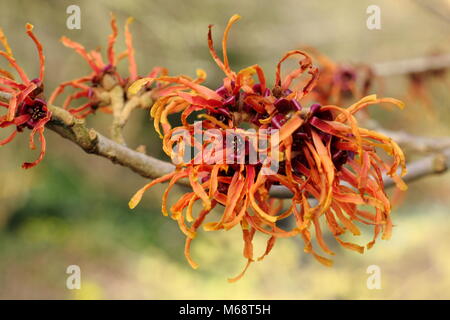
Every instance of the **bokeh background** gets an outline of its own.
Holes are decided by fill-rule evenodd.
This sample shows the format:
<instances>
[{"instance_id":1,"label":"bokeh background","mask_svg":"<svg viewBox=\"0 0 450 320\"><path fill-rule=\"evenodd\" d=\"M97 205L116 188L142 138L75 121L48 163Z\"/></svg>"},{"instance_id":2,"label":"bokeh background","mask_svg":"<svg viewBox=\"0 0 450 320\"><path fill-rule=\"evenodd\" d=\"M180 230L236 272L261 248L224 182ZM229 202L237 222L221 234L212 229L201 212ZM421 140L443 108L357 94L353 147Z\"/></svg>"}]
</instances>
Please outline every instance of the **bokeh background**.
<instances>
[{"instance_id":1,"label":"bokeh background","mask_svg":"<svg viewBox=\"0 0 450 320\"><path fill-rule=\"evenodd\" d=\"M160 214L160 199L164 186L158 186L146 194L140 206L131 212L127 207L128 198L147 181L127 169L114 165L103 159L83 153L79 148L48 130L48 152L45 159L38 167L27 171L20 169L20 163L38 156L26 148L27 135L21 135L12 143L0 149L0 298L85 299L343 299L450 299L450 174L427 178L410 184L410 188L393 212L395 227L392 240L378 242L374 248L363 255L336 248L335 267L326 268L304 253L301 239L281 239L265 261L253 264L243 279L231 285L225 279L239 273L245 264L242 254L242 239L239 231L209 233L201 232L193 244L192 254L201 267L193 271L183 257L184 238L175 222ZM208 74L207 85L216 86L222 77L209 55L206 38L208 24L215 24L215 40L219 46L222 31L229 17L236 12L243 17L231 31L229 46L231 63L235 70L258 62L266 71L269 81L273 81L275 65L285 51L307 45L315 47L336 61L348 63L371 63L418 57L435 52L450 53L450 2L446 0L430 0L425 2L437 9L437 13L419 1L409 0L312 1L290 0L274 2L270 0L184 1L143 0L137 1L12 1L0 0L0 22L17 58L31 76L37 73L38 62L34 46L24 33L25 22L34 23L36 34L43 43L47 60L45 86L51 91L59 82L87 74L88 65L58 41L62 34L81 42L88 48L105 48L109 30L109 12L115 12L121 29L128 15L136 19L132 26L140 71L145 72L158 65L168 67L171 73L195 75L195 68L204 68ZM383 94L406 100L406 110L372 109L369 113L387 128L428 136L450 136L449 74L443 77L426 81L426 87L432 98L434 115L420 103L407 97L408 77L396 76L384 80ZM124 132L133 145L145 144L150 155L164 158L159 139L153 131L147 112L137 111ZM366 28L366 7L371 4L380 5L382 30L371 31ZM81 290L67 290L66 285L66 267L73 264L81 267L82 285ZM67 30L66 7L75 3L81 7L81 30ZM378 264L382 273L382 290L368 290L366 268ZM88 124L107 134L108 117L101 114L88 120ZM265 238L257 238L256 249L262 252ZM117 43L119 48L124 49L122 33ZM172 197L178 197L184 190L176 188Z\"/></svg>"}]
</instances>

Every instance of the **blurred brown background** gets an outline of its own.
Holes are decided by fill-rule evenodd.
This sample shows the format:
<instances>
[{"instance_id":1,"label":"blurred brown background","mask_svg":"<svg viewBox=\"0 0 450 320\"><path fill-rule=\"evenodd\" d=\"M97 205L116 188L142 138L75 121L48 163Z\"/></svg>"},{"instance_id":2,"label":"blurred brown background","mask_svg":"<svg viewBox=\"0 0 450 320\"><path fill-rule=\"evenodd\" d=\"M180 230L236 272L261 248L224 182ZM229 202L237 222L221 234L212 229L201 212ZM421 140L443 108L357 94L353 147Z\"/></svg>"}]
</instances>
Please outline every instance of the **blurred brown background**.
<instances>
[{"instance_id":1,"label":"blurred brown background","mask_svg":"<svg viewBox=\"0 0 450 320\"><path fill-rule=\"evenodd\" d=\"M243 279L234 284L228 284L226 278L239 273L244 264L241 235L238 230L214 234L201 232L193 244L192 256L201 264L199 270L192 270L183 257L184 238L175 222L160 215L160 201L163 185L148 193L139 207L133 213L126 207L130 196L147 181L128 170L84 153L74 145L47 130L48 150L45 160L37 167L28 171L20 169L20 164L38 156L25 147L29 135L21 135L12 143L0 149L0 298L65 298L234 299L240 298L257 299L371 299L450 298L450 175L427 178L411 184L403 202L393 213L395 228L392 240L380 242L363 256L337 248L334 268L325 268L303 253L301 239L281 239L265 262L253 264ZM132 26L139 70L145 74L155 66L165 66L174 74L194 75L198 67L208 72L207 84L215 87L223 76L209 56L206 38L208 24L214 24L216 46L220 45L221 34L229 17L236 12L243 17L231 31L229 45L231 64L235 70L256 63L264 68L269 81L273 81L275 65L285 51L307 45L315 47L336 61L350 63L371 63L418 57L435 52L450 53L450 1L432 0L425 2L438 10L440 15L414 0L308 1L293 0L281 1L154 1L0 1L0 23L18 60L32 78L37 72L38 62L34 46L24 33L25 22L34 24L36 34L43 44L47 60L45 85L49 93L59 82L87 74L88 66L79 56L58 41L62 34L82 43L89 49L105 48L109 30L109 12L115 12L121 30L128 15L136 19ZM370 114L387 128L428 136L450 136L449 74L445 78L433 79L425 83L433 101L434 117L421 104L406 97L407 77L397 76L384 80L383 94L405 100L406 110L371 109ZM125 130L129 142L146 145L149 154L163 158L159 142L146 111L137 111ZM82 290L66 290L66 267L73 264L81 266ZM371 3L381 7L381 30L371 31L366 28L366 9ZM382 272L382 290L368 290L366 285L368 265L378 265ZM71 3L81 7L81 30L68 30L66 9ZM88 124L107 134L108 115L88 119ZM125 48L121 31L117 51ZM262 252L264 243L262 237L255 248ZM177 188L174 198L183 191Z\"/></svg>"}]
</instances>

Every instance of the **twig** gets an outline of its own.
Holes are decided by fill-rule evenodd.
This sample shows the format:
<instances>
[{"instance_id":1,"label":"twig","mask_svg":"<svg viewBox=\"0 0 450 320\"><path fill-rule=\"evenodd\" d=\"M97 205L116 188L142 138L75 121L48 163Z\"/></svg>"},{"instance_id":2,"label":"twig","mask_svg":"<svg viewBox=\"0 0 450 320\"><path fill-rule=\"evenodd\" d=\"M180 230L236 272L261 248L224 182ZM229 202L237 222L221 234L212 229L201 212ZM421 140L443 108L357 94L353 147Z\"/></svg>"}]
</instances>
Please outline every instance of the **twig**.
<instances>
[{"instance_id":1,"label":"twig","mask_svg":"<svg viewBox=\"0 0 450 320\"><path fill-rule=\"evenodd\" d=\"M365 119L364 125L368 128L376 131L380 133L393 139L396 143L405 148L413 150L421 153L440 152L445 149L450 148L450 137L431 137L419 136L408 133L403 131L399 131L389 130L382 127L376 120L372 119Z\"/></svg>"},{"instance_id":2,"label":"twig","mask_svg":"<svg viewBox=\"0 0 450 320\"><path fill-rule=\"evenodd\" d=\"M449 169L450 165L450 148L446 148L442 152L427 156L413 162L407 165L408 172L403 178L404 181L409 183L420 179L426 176L435 174L439 174L443 173ZM384 177L383 181L386 188L391 187L395 185L394 181L389 177Z\"/></svg>"},{"instance_id":3,"label":"twig","mask_svg":"<svg viewBox=\"0 0 450 320\"><path fill-rule=\"evenodd\" d=\"M75 118L71 113L62 108L55 106L48 106L52 113L52 119L47 123L47 127L60 135L76 144L88 153L95 154L108 159L114 163L119 164L132 170L145 178L155 179L175 170L175 166L171 163L160 160L131 149L121 144L107 138L94 130L86 127L84 120ZM387 134L393 136L396 134L398 140L414 140L420 145L423 150L440 150L439 153L425 157L408 165L408 174L403 178L407 183L421 178L425 176L445 172L450 165L450 148L447 139L444 145L440 141L438 149L435 138L432 142L429 138L411 136L404 133L398 133L390 132ZM274 185L271 189L271 195L280 198L288 198L293 195L288 189ZM384 177L386 188L395 185L390 177ZM8 101L10 97L9 93L0 92L0 100ZM187 181L181 179L180 184L188 185ZM445 149L440 149L445 146Z\"/></svg>"},{"instance_id":4,"label":"twig","mask_svg":"<svg viewBox=\"0 0 450 320\"><path fill-rule=\"evenodd\" d=\"M108 159L114 163L127 167L144 177L154 179L173 171L175 167L173 164L148 156L140 152L133 150L102 135L94 130L86 127L84 120L75 118L67 111L59 107L53 106L48 106L52 113L52 119L47 125L48 128L54 131L63 137L75 143L88 153L95 154Z\"/></svg>"},{"instance_id":5,"label":"twig","mask_svg":"<svg viewBox=\"0 0 450 320\"><path fill-rule=\"evenodd\" d=\"M372 64L371 66L375 74L375 75L384 77L389 76L423 72L427 71L444 69L450 67L450 54L446 54L442 55L435 55L426 57L422 57L400 60L388 62L376 63Z\"/></svg>"},{"instance_id":6,"label":"twig","mask_svg":"<svg viewBox=\"0 0 450 320\"><path fill-rule=\"evenodd\" d=\"M109 92L111 100L111 105L113 113L113 120L111 128L111 136L113 140L125 146L125 139L124 139L121 126L118 124L120 115L122 112L125 103L124 98L124 91L122 87L116 84Z\"/></svg>"},{"instance_id":7,"label":"twig","mask_svg":"<svg viewBox=\"0 0 450 320\"><path fill-rule=\"evenodd\" d=\"M444 21L448 23L450 23L450 13L448 9L446 10L442 8L438 8L429 3L431 1L427 0L425 1L419 0L414 1L420 6L428 11L434 15L440 18Z\"/></svg>"},{"instance_id":8,"label":"twig","mask_svg":"<svg viewBox=\"0 0 450 320\"><path fill-rule=\"evenodd\" d=\"M114 163L119 164L132 170L145 178L155 179L173 171L176 167L172 164L152 157L131 149L107 138L94 130L86 127L84 120L75 118L71 113L57 106L49 106L52 113L52 119L47 125L47 127L60 135L76 144L86 152L91 154L95 154L108 159ZM439 153L425 157L408 165L408 173L404 178L405 182L410 182L426 176L445 172L450 166L450 146ZM292 195L290 191L285 188L274 185L271 189L271 195L280 198L288 198ZM385 187L391 187L395 184L390 177L384 177ZM4 100L8 100L8 94L0 93L0 99ZM180 184L187 185L187 181L180 181Z\"/></svg>"},{"instance_id":9,"label":"twig","mask_svg":"<svg viewBox=\"0 0 450 320\"><path fill-rule=\"evenodd\" d=\"M400 145L413 150L424 153L433 152L439 152L446 149L450 148L450 138L446 137L442 138L427 137L414 135L401 131L395 131L378 128L377 131L391 138Z\"/></svg>"},{"instance_id":10,"label":"twig","mask_svg":"<svg viewBox=\"0 0 450 320\"><path fill-rule=\"evenodd\" d=\"M76 119L67 111L58 107L49 106L53 114L51 122L48 123L48 128L77 144L84 150L89 153L98 155L107 158L113 162L129 168L143 177L154 179L162 176L173 171L175 167L173 164L154 158L115 142L105 137L94 130L86 127L83 120ZM428 175L437 174L445 172L450 165L450 147L447 148L438 153L423 158L412 163L408 164L408 173L404 177L405 182L410 182L421 178ZM288 198L292 195L290 191L285 188L274 185L271 189L271 195L280 198ZM395 184L390 177L384 176L385 187L391 187ZM180 184L187 185L187 181L180 181Z\"/></svg>"}]
</instances>

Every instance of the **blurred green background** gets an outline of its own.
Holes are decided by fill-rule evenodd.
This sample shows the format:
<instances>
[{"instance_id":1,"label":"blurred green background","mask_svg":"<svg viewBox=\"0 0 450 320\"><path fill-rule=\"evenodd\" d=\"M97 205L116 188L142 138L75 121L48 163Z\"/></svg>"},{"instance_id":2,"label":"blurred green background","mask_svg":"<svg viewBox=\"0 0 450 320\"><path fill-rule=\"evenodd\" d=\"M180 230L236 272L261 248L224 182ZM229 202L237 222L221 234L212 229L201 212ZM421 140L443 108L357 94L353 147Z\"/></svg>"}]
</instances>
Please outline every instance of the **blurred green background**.
<instances>
[{"instance_id":1,"label":"blurred green background","mask_svg":"<svg viewBox=\"0 0 450 320\"><path fill-rule=\"evenodd\" d=\"M281 239L266 260L252 265L243 279L231 285L225 279L239 273L245 262L241 255L243 241L239 231L209 233L201 232L193 244L192 254L201 267L193 271L183 258L184 238L175 222L160 214L160 199L164 186L156 186L133 212L126 207L129 197L147 181L125 168L114 165L103 159L83 153L79 148L47 130L48 150L45 160L37 167L28 171L20 169L21 163L35 158L37 154L26 149L28 134L21 135L12 143L0 149L0 298L87 299L93 298L200 299L377 299L450 299L450 175L427 178L411 184L403 202L393 212L395 227L392 240L378 242L374 248L363 255L336 248L335 267L326 268L304 253L301 239ZM34 46L24 33L24 24L29 22L35 25L35 32L44 45L46 59L46 89L51 90L60 82L84 75L90 69L80 57L59 42L59 38L64 35L81 42L88 48L105 48L109 30L109 12L115 12L121 31L128 15L136 19L132 26L139 70L145 74L155 66L165 66L174 74L195 75L195 68L204 68L208 74L207 84L215 87L223 77L209 55L206 38L208 24L215 24L215 39L218 47L224 26L231 14L238 13L243 17L231 31L229 46L231 63L234 69L258 63L265 69L269 81L273 81L275 65L285 51L307 45L315 47L337 62L372 63L423 56L435 51L450 53L449 22L412 0L310 1L291 0L283 1L161 1L1 1L0 24L8 37L16 58L32 78L37 72L38 62ZM369 113L387 128L404 130L414 134L432 136L450 136L449 77L432 79L426 83L437 115L433 118L421 104L408 99L405 111L373 109ZM154 132L146 111L137 111L124 132L129 142L146 145L149 154L163 158L159 139ZM407 77L397 76L385 80L383 94L401 99L406 99ZM82 290L67 290L65 269L71 264L81 266ZM366 7L371 4L380 5L382 30L371 31L366 28ZM67 30L66 7L75 3L81 7L81 30ZM382 290L368 290L366 268L378 264L382 273ZM108 115L88 119L89 125L107 134ZM450 1L429 0L444 15L450 16ZM256 250L263 252L265 238L257 238ZM122 32L117 51L124 49ZM184 191L175 189L172 200Z\"/></svg>"}]
</instances>

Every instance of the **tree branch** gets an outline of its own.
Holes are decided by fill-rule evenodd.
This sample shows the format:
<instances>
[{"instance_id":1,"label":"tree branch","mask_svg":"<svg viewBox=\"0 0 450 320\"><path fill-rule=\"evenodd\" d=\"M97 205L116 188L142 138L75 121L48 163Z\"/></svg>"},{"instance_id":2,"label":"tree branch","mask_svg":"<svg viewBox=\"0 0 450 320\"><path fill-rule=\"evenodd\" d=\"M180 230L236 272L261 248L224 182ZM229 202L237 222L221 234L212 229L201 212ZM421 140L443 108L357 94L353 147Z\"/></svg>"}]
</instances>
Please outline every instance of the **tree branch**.
<instances>
[{"instance_id":1,"label":"tree branch","mask_svg":"<svg viewBox=\"0 0 450 320\"><path fill-rule=\"evenodd\" d=\"M416 151L424 153L435 152L440 152L443 150L450 148L450 137L442 137L438 138L413 135L402 131L397 131L389 130L382 128L377 128L376 131L390 137L398 144Z\"/></svg>"},{"instance_id":2,"label":"tree branch","mask_svg":"<svg viewBox=\"0 0 450 320\"><path fill-rule=\"evenodd\" d=\"M126 147L105 137L93 129L89 129L85 126L84 121L73 117L70 113L63 109L55 106L49 106L52 113L52 119L47 125L48 128L54 131L63 137L75 143L88 153L95 154L108 159L114 163L119 164L132 170L145 178L155 179L173 171L175 167L173 164L157 159ZM411 182L429 175L437 174L445 172L450 166L450 146L446 146L448 147L435 154L427 156L408 164L408 172L404 177L405 182ZM273 186L271 190L271 195L280 198L288 198L292 196L291 192L286 188L277 186ZM396 185L390 177L384 175L385 187L388 188ZM187 181L183 180L179 183L183 185L188 185ZM405 135L412 139L418 139L414 136Z\"/></svg>"},{"instance_id":3,"label":"tree branch","mask_svg":"<svg viewBox=\"0 0 450 320\"><path fill-rule=\"evenodd\" d=\"M371 65L375 75L384 77L389 76L423 72L428 71L445 69L450 67L450 54L439 55L427 56L415 58L400 60L379 63L375 63Z\"/></svg>"},{"instance_id":4,"label":"tree branch","mask_svg":"<svg viewBox=\"0 0 450 320\"><path fill-rule=\"evenodd\" d=\"M59 107L53 106L48 106L52 113L52 119L47 123L47 127L57 133L61 136L75 143L85 151L91 154L95 154L108 159L114 163L127 167L144 177L154 179L171 172L175 169L174 165L170 163L148 156L143 153L133 150L102 135L93 129L87 128L84 120L76 118L67 111Z\"/></svg>"},{"instance_id":5,"label":"tree branch","mask_svg":"<svg viewBox=\"0 0 450 320\"><path fill-rule=\"evenodd\" d=\"M424 157L409 164L407 164L408 173L403 177L404 181L409 183L420 179L429 175L440 174L446 172L450 166L450 148L442 150L442 152ZM386 188L391 187L395 185L394 181L389 177L384 177L384 184Z\"/></svg>"},{"instance_id":6,"label":"tree branch","mask_svg":"<svg viewBox=\"0 0 450 320\"><path fill-rule=\"evenodd\" d=\"M93 129L86 127L84 120L78 119L66 110L56 106L48 106L52 113L52 119L47 123L47 127L60 135L76 144L86 152L106 158L112 162L128 168L146 178L155 179L173 171L176 167L172 164L152 157L138 151L133 150L102 135ZM439 152L408 164L408 173L404 178L405 182L410 182L429 175L441 173L447 170L450 165L450 139L438 139L412 136L406 133L383 130L383 132L401 144L414 146L414 150ZM442 55L398 61L373 64L372 66L376 75L386 76L446 68L450 66L450 55ZM293 195L285 187L273 186L271 190L271 195L280 198L288 198ZM394 183L391 178L384 176L385 187L392 187ZM0 92L0 100L8 101L10 97L9 93ZM181 179L178 183L184 185L189 185L188 181ZM119 127L124 125L120 122Z\"/></svg>"},{"instance_id":7,"label":"tree branch","mask_svg":"<svg viewBox=\"0 0 450 320\"><path fill-rule=\"evenodd\" d=\"M448 23L450 23L450 18L448 14L449 14L448 7L444 4L443 8L438 7L429 2L432 2L428 0L425 1L421 0L416 0L415 2L420 6L435 16L440 18L444 21Z\"/></svg>"}]
</instances>

